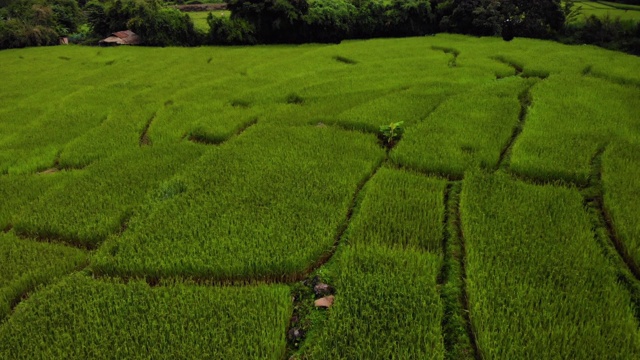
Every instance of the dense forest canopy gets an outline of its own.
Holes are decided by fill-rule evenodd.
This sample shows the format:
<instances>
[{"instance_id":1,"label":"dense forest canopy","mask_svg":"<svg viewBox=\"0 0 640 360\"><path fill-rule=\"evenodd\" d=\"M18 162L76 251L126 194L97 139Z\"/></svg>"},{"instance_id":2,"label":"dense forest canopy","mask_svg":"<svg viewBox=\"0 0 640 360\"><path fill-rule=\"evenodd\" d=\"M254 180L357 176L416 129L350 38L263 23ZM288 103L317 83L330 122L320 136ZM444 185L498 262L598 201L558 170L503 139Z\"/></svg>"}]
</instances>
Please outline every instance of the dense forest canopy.
<instances>
[{"instance_id":1,"label":"dense forest canopy","mask_svg":"<svg viewBox=\"0 0 640 360\"><path fill-rule=\"evenodd\" d=\"M560 40L571 43L592 43L640 54L640 23L625 23L615 19L590 18L578 25L570 24L569 20L577 12L573 1L549 0L274 0L229 0L227 4L232 16L224 17L208 16L209 31L205 33L197 30L189 17L161 0L0 0L0 48L7 48L58 44L59 37L72 35L72 39L95 44L97 39L108 35L112 32L129 29L139 34L147 46L193 46L210 44L237 45L272 43L339 42L344 39L416 36L445 32L484 36L500 35ZM640 0L623 0L627 3L638 3ZM502 33L507 23L509 35Z\"/></svg>"}]
</instances>

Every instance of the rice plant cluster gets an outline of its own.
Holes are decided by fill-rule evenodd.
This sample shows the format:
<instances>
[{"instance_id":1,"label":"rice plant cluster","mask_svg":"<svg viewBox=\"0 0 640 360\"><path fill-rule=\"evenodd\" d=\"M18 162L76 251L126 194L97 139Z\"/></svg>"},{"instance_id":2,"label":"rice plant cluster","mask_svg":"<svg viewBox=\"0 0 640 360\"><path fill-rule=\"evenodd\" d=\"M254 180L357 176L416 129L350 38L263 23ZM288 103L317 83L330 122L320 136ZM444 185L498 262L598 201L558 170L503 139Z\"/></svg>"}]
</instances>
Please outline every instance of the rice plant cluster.
<instances>
[{"instance_id":1,"label":"rice plant cluster","mask_svg":"<svg viewBox=\"0 0 640 360\"><path fill-rule=\"evenodd\" d=\"M350 227L345 235L345 244L328 267L321 272L322 278L336 287L336 299L326 318L318 323L310 336L310 346L302 352L313 358L331 357L338 358L421 358L444 359L444 345L441 324L443 317L443 305L436 285L443 259L442 238L445 207L444 196L446 181L382 167L365 187Z\"/></svg>"},{"instance_id":2,"label":"rice plant cluster","mask_svg":"<svg viewBox=\"0 0 640 360\"><path fill-rule=\"evenodd\" d=\"M583 198L576 189L532 185L515 182L505 174L491 175L472 173L466 177L461 199L463 228L467 245L467 278L471 314L480 347L487 358L498 359L524 358L533 351L541 358L634 358L640 355L637 326L627 292L618 284L613 266L604 256L602 250L594 240L587 214L583 210Z\"/></svg>"},{"instance_id":3,"label":"rice plant cluster","mask_svg":"<svg viewBox=\"0 0 640 360\"><path fill-rule=\"evenodd\" d=\"M72 46L0 51L0 288L0 358L85 359L89 358L352 359L640 359L640 116L640 59L588 46L567 46L539 40L439 36L344 42L338 45L172 48L99 48ZM315 306L317 283L330 287L333 303L328 308ZM380 126L403 124L391 147L380 138Z\"/></svg>"},{"instance_id":4,"label":"rice plant cluster","mask_svg":"<svg viewBox=\"0 0 640 360\"><path fill-rule=\"evenodd\" d=\"M291 309L288 287L282 285L268 286L215 288L191 286L186 283L174 282L153 288L141 281L133 281L126 284L116 280L96 281L82 274L75 274L33 296L28 305L17 310L0 331L0 356L7 359L118 358L139 359L212 358L246 358L281 359L284 351L284 335Z\"/></svg>"}]
</instances>

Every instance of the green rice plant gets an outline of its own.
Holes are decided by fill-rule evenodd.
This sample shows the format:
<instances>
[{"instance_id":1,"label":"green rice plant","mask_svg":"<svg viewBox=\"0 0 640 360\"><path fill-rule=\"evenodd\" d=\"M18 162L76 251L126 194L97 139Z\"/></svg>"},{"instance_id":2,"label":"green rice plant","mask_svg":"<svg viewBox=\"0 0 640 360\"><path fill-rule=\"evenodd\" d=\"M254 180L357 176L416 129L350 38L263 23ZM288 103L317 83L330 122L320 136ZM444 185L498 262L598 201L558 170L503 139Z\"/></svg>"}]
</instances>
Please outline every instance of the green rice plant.
<instances>
[{"instance_id":1,"label":"green rice plant","mask_svg":"<svg viewBox=\"0 0 640 360\"><path fill-rule=\"evenodd\" d=\"M94 248L109 235L120 230L125 220L138 208L148 192L198 158L204 150L194 144L184 144L179 146L142 148L121 153L93 164L82 171L74 172L65 177L64 181L27 206L15 217L14 228L17 233L26 236L49 239L57 239L83 247Z\"/></svg>"},{"instance_id":2,"label":"green rice plant","mask_svg":"<svg viewBox=\"0 0 640 360\"><path fill-rule=\"evenodd\" d=\"M50 187L55 187L57 183L62 182L70 174L63 172L37 175L14 175L0 176L0 199L3 199L0 203L0 230L8 229L13 226L13 219L20 211L20 209L36 200L46 192Z\"/></svg>"},{"instance_id":3,"label":"green rice plant","mask_svg":"<svg viewBox=\"0 0 640 360\"><path fill-rule=\"evenodd\" d=\"M524 129L512 151L511 168L516 173L544 180L560 179L586 185L591 169L591 159L603 145L613 142L632 140L638 137L637 120L637 109L640 109L640 100L637 89L590 77L566 75L554 75L531 90L533 104L528 113Z\"/></svg>"},{"instance_id":4,"label":"green rice plant","mask_svg":"<svg viewBox=\"0 0 640 360\"><path fill-rule=\"evenodd\" d=\"M0 323L10 313L13 306L18 303L22 296L34 290L40 285L50 283L56 279L84 266L88 263L87 255L80 250L55 244L40 243L29 240L18 239L13 233L0 234Z\"/></svg>"},{"instance_id":5,"label":"green rice plant","mask_svg":"<svg viewBox=\"0 0 640 360\"><path fill-rule=\"evenodd\" d=\"M110 109L108 114L100 125L86 132L68 143L60 153L59 166L63 168L83 168L94 162L112 155L116 148L118 152L136 149L140 144L140 138L146 124L154 120L158 108L157 99L152 98L149 91L144 90L122 100L121 105Z\"/></svg>"},{"instance_id":6,"label":"green rice plant","mask_svg":"<svg viewBox=\"0 0 640 360\"><path fill-rule=\"evenodd\" d=\"M612 144L604 153L602 175L604 190L604 203L607 215L612 221L615 232L627 253L633 260L636 266L640 266L640 222L638 222L638 214L640 214L640 205L638 201L640 194L640 142L630 143L621 141Z\"/></svg>"},{"instance_id":7,"label":"green rice plant","mask_svg":"<svg viewBox=\"0 0 640 360\"><path fill-rule=\"evenodd\" d=\"M619 18L622 20L631 20L640 21L640 6L603 1L575 1L575 7L581 6L579 15L575 18L574 22L579 23L586 21L587 17L594 16L601 18L607 17L614 18Z\"/></svg>"},{"instance_id":8,"label":"green rice plant","mask_svg":"<svg viewBox=\"0 0 640 360\"><path fill-rule=\"evenodd\" d=\"M443 285L439 288L443 304L444 315L442 325L445 348L445 358L453 360L471 360L477 358L476 350L474 347L475 339L471 339L471 335L468 330L469 325L466 298L465 274L463 266L464 262L464 251L459 211L459 205L462 182L453 182L446 189L446 227L445 231L443 264L438 279L438 283Z\"/></svg>"},{"instance_id":9,"label":"green rice plant","mask_svg":"<svg viewBox=\"0 0 640 360\"><path fill-rule=\"evenodd\" d=\"M640 356L640 339L628 292L618 283L614 266L608 261L594 238L589 217L584 210L582 197L576 189L548 186L536 186L514 181L504 174L489 175L470 172L465 178L461 199L462 221L467 253L467 286L470 308L470 315L480 349L486 359L522 359L534 354L538 359L633 358Z\"/></svg>"},{"instance_id":10,"label":"green rice plant","mask_svg":"<svg viewBox=\"0 0 640 360\"><path fill-rule=\"evenodd\" d=\"M182 100L184 95L177 98L175 102L159 111L149 129L149 136L152 142L157 145L177 143L181 139L185 137L197 141L217 144L225 141L242 129L256 122L260 115L261 109L251 108L248 104L239 106L245 102L237 100L238 104L234 105L224 101L211 101L205 102L190 100Z\"/></svg>"},{"instance_id":11,"label":"green rice plant","mask_svg":"<svg viewBox=\"0 0 640 360\"><path fill-rule=\"evenodd\" d=\"M315 359L337 358L342 359L444 359L444 348L440 324L443 316L442 304L437 290L436 281L442 257L413 249L391 249L385 246L367 245L348 246L339 251L331 265L324 273L336 290L334 305L326 311L328 319L312 328L302 350L302 358Z\"/></svg>"},{"instance_id":12,"label":"green rice plant","mask_svg":"<svg viewBox=\"0 0 640 360\"><path fill-rule=\"evenodd\" d=\"M461 177L465 170L475 166L496 167L502 150L508 144L514 127L518 124L520 107L517 94L525 89L530 80L515 78L496 81L487 85L475 88L466 93L450 97L422 122L413 127L408 127L403 139L390 153L390 157L396 164L418 170Z\"/></svg>"},{"instance_id":13,"label":"green rice plant","mask_svg":"<svg viewBox=\"0 0 640 360\"><path fill-rule=\"evenodd\" d=\"M404 131L404 121L398 122L393 122L388 125L381 125L379 128L379 133L378 135L386 146L390 148L400 140Z\"/></svg>"},{"instance_id":14,"label":"green rice plant","mask_svg":"<svg viewBox=\"0 0 640 360\"><path fill-rule=\"evenodd\" d=\"M221 280L278 279L293 277L302 274L332 248L338 228L343 225L359 183L368 177L384 158L384 150L378 146L374 136L330 128L314 127L290 128L258 124L248 129L240 136L208 152L179 177L186 185L186 191L166 201L152 202L129 222L128 230L121 236L110 239L95 257L94 270L100 273L114 275L146 275L156 277L178 275Z\"/></svg>"},{"instance_id":15,"label":"green rice plant","mask_svg":"<svg viewBox=\"0 0 640 360\"><path fill-rule=\"evenodd\" d=\"M193 277L200 284L294 281L306 276L338 250L328 265L315 272L339 285L335 307L325 312L315 311L311 322L326 318L309 335L306 354L321 359L324 353L346 358L401 357L469 358L475 355L465 329L465 288L470 298L472 320L484 358L639 358L633 314L638 314L638 286L617 262L612 269L593 246L608 239L598 207L573 189L525 185L502 175L470 174L467 180L449 183L415 174L423 171L456 180L475 167L510 169L517 177L542 182L589 184L603 147L604 206L617 238L636 259L637 184L633 181L638 140L637 112L640 59L589 46L567 46L542 40L486 38L442 34L418 38L346 41L338 45L172 48L127 47L103 48L68 46L0 51L0 230L16 229L0 238L14 250L1 276L12 281L52 263L45 277L31 276L11 294L9 304L26 291L30 296L0 328L0 358L108 357L118 353L121 357L284 358L284 339L286 316L269 303L256 310L259 325L249 317L255 303L230 311L209 304L250 301L257 297L255 288L208 288L162 281L167 276ZM91 268L96 276L141 276L162 286L150 288L140 282L98 281L77 275L34 292L33 287L74 270L46 256L36 265L34 252L49 254L50 245L15 239L15 234L96 249ZM184 297L202 319L152 315L148 323L142 314L178 307L168 299L181 298L175 287L224 296ZM376 140L379 125L403 121L407 132L389 155L393 163L381 166L386 153ZM458 230L457 189L464 181L463 222L470 257L464 263L462 235ZM279 299L288 306L287 287L276 286ZM239 328L225 318L226 314L246 323ZM336 54L358 62L350 65L335 60ZM215 326L193 328L207 317ZM34 174L53 167L63 170L53 174ZM455 67L451 57L441 49L456 49ZM585 223L583 200L592 214ZM131 330L129 317L144 325ZM362 296L369 284L376 296ZM470 282L463 282L464 264ZM609 248L608 259L619 254Z\"/></svg>"},{"instance_id":16,"label":"green rice plant","mask_svg":"<svg viewBox=\"0 0 640 360\"><path fill-rule=\"evenodd\" d=\"M410 90L400 90L379 98L362 103L361 105L355 106L339 114L333 119L328 119L324 122L331 123L335 123L345 128L375 133L379 132L381 124L388 124L391 122L403 122L408 126L416 123L424 118L436 107L439 102L443 101L447 93L443 88L434 88L430 95Z\"/></svg>"},{"instance_id":17,"label":"green rice plant","mask_svg":"<svg viewBox=\"0 0 640 360\"><path fill-rule=\"evenodd\" d=\"M89 358L150 359L203 358L228 359L281 359L286 351L285 333L292 306L288 287L280 285L269 286L219 287L196 286L178 281L170 282L153 288L143 282L134 280L125 283L115 280L95 280L80 274L76 274L35 294L18 306L13 316L0 326L0 357L7 359L85 359Z\"/></svg>"},{"instance_id":18,"label":"green rice plant","mask_svg":"<svg viewBox=\"0 0 640 360\"><path fill-rule=\"evenodd\" d=\"M431 179L424 176L408 172L382 167L368 183L363 190L363 194L355 215L350 224L346 236L348 244L359 245L374 244L392 247L421 249L436 254L442 254L442 243L444 212L444 194L446 182L439 179Z\"/></svg>"},{"instance_id":19,"label":"green rice plant","mask_svg":"<svg viewBox=\"0 0 640 360\"><path fill-rule=\"evenodd\" d=\"M67 94L57 103L50 103L49 108L35 119L13 126L13 132L10 136L4 137L0 145L0 173L7 173L20 174L37 172L52 167L61 151L68 142L94 127L99 125L107 116L103 106L104 102L98 90L91 87ZM25 112L10 114L16 118L10 119L8 114L0 115L0 122L16 123L25 116Z\"/></svg>"}]
</instances>

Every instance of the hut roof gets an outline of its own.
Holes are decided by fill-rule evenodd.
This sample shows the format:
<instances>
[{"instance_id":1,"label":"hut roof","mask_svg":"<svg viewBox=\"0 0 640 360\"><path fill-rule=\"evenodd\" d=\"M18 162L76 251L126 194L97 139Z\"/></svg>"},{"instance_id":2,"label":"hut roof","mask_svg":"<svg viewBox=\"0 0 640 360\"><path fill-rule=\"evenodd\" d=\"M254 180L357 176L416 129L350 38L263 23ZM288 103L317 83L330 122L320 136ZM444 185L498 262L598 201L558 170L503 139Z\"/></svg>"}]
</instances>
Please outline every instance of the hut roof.
<instances>
[{"instance_id":1,"label":"hut roof","mask_svg":"<svg viewBox=\"0 0 640 360\"><path fill-rule=\"evenodd\" d=\"M142 42L139 36L133 32L129 30L124 30L126 31L121 31L113 33L108 37L104 39L99 42L100 44L111 45L137 45Z\"/></svg>"}]
</instances>

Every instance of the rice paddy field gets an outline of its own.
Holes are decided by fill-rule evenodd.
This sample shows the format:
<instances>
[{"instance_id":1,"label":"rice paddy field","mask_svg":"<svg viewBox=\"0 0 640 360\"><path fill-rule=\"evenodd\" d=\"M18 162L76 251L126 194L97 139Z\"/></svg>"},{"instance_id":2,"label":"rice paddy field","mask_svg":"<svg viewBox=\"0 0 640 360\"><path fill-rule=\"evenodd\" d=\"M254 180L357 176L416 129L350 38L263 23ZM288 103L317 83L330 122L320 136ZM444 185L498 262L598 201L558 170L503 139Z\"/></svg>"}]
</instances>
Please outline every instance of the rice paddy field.
<instances>
[{"instance_id":1,"label":"rice paddy field","mask_svg":"<svg viewBox=\"0 0 640 360\"><path fill-rule=\"evenodd\" d=\"M637 22L640 21L640 5L635 5L604 1L575 1L575 8L581 8L580 14L575 20L582 22L588 17L593 15L599 18L609 17L609 18L614 19L619 18L620 20Z\"/></svg>"},{"instance_id":2,"label":"rice paddy field","mask_svg":"<svg viewBox=\"0 0 640 360\"><path fill-rule=\"evenodd\" d=\"M205 12L207 11L201 12L186 12L194 23L195 28L201 30L205 32L209 32L209 25L207 21L207 18L210 12L215 16L221 17L226 15L226 17L230 16L230 12L226 10L216 10L218 11Z\"/></svg>"},{"instance_id":3,"label":"rice paddy field","mask_svg":"<svg viewBox=\"0 0 640 360\"><path fill-rule=\"evenodd\" d=\"M347 41L339 45L172 48L100 48L71 46L0 51L0 291L0 359L506 359L640 359L640 58L589 46L568 46L545 41L439 35L418 38ZM403 121L403 136L392 148L379 138L379 126Z\"/></svg>"}]
</instances>

